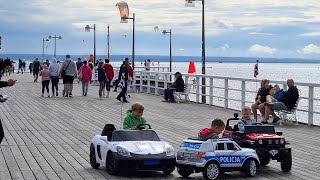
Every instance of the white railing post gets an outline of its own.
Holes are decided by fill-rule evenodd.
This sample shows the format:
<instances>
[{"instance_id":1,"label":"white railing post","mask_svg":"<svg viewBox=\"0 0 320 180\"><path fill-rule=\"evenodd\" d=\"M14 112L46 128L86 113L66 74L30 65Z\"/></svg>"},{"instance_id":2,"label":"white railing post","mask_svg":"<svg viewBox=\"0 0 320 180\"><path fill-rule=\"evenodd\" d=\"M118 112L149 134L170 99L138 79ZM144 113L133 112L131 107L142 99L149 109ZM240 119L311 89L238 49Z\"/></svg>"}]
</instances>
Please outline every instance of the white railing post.
<instances>
[{"instance_id":1,"label":"white railing post","mask_svg":"<svg viewBox=\"0 0 320 180\"><path fill-rule=\"evenodd\" d=\"M164 76L164 89L167 89L168 85L167 81L168 77L167 79L168 75L166 73Z\"/></svg>"},{"instance_id":2,"label":"white railing post","mask_svg":"<svg viewBox=\"0 0 320 180\"><path fill-rule=\"evenodd\" d=\"M210 92L209 101L209 105L213 105L213 78L210 78Z\"/></svg>"},{"instance_id":3,"label":"white railing post","mask_svg":"<svg viewBox=\"0 0 320 180\"><path fill-rule=\"evenodd\" d=\"M150 86L151 82L150 84L151 79L150 78L151 74L149 71L147 74L147 94L150 94Z\"/></svg>"},{"instance_id":4,"label":"white railing post","mask_svg":"<svg viewBox=\"0 0 320 180\"><path fill-rule=\"evenodd\" d=\"M200 78L198 77L196 77L196 103L199 103L199 98L200 100L199 95L200 97L199 93L200 95L200 87L199 89L200 82L199 84Z\"/></svg>"},{"instance_id":5,"label":"white railing post","mask_svg":"<svg viewBox=\"0 0 320 180\"><path fill-rule=\"evenodd\" d=\"M246 91L246 82L244 81L242 81L241 87L242 85L241 98L241 107L243 108L245 105L246 97L245 99Z\"/></svg>"},{"instance_id":6,"label":"white railing post","mask_svg":"<svg viewBox=\"0 0 320 180\"><path fill-rule=\"evenodd\" d=\"M310 86L309 87L309 96L308 101L309 99L308 106L309 110L308 111L308 123L309 127L311 125L313 125L313 110L314 106L313 108L314 104L314 87Z\"/></svg>"},{"instance_id":7,"label":"white railing post","mask_svg":"<svg viewBox=\"0 0 320 180\"><path fill-rule=\"evenodd\" d=\"M142 70L140 73L140 93L144 92L143 91L143 77L144 73Z\"/></svg>"},{"instance_id":8,"label":"white railing post","mask_svg":"<svg viewBox=\"0 0 320 180\"><path fill-rule=\"evenodd\" d=\"M159 82L159 74L156 74L155 79L155 95L159 95L159 87L158 84L159 86L158 80Z\"/></svg>"},{"instance_id":9,"label":"white railing post","mask_svg":"<svg viewBox=\"0 0 320 180\"><path fill-rule=\"evenodd\" d=\"M224 99L225 103L223 104L225 104L224 107L226 110L228 107L228 79L225 79L225 95Z\"/></svg>"},{"instance_id":10,"label":"white railing post","mask_svg":"<svg viewBox=\"0 0 320 180\"><path fill-rule=\"evenodd\" d=\"M133 85L132 83L133 87L132 85L133 91L134 92L136 92L136 84L137 80L136 73L134 70L133 75L133 83L132 81Z\"/></svg>"}]
</instances>

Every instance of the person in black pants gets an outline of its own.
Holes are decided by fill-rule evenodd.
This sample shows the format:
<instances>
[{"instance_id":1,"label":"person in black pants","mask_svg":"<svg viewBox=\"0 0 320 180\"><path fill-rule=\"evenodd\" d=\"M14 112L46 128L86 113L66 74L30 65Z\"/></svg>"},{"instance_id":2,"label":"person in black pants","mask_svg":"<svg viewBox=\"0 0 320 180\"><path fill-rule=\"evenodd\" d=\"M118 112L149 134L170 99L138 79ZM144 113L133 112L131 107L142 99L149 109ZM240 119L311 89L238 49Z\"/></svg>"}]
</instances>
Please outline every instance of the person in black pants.
<instances>
[{"instance_id":1,"label":"person in black pants","mask_svg":"<svg viewBox=\"0 0 320 180\"><path fill-rule=\"evenodd\" d=\"M182 74L180 72L176 72L175 74L176 80L169 88L165 89L165 96L163 97L166 99L162 101L164 102L176 102L173 95L174 91L179 92L184 92L184 80L182 78Z\"/></svg>"},{"instance_id":2,"label":"person in black pants","mask_svg":"<svg viewBox=\"0 0 320 180\"><path fill-rule=\"evenodd\" d=\"M128 68L127 68L129 64L129 59L127 58L125 58L124 64L121 65L119 73L119 78L117 79L120 79L122 81L123 85L122 90L119 94L116 99L120 101L121 102L125 103L129 103L126 99L127 86L128 76ZM121 99L122 96L122 101Z\"/></svg>"}]
</instances>

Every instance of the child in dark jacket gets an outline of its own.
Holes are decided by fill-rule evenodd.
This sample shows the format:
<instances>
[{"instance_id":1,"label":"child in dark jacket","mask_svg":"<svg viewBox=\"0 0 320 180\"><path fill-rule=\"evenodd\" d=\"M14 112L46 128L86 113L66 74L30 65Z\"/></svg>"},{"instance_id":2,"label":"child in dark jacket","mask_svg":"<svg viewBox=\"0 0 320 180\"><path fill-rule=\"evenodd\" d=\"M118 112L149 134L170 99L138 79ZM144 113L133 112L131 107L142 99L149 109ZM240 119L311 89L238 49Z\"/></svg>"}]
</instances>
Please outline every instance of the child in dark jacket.
<instances>
[{"instance_id":1,"label":"child in dark jacket","mask_svg":"<svg viewBox=\"0 0 320 180\"><path fill-rule=\"evenodd\" d=\"M99 98L102 99L102 94L106 94L104 93L105 89L104 90L105 86L106 76L104 68L104 62L102 61L100 61L98 65L98 80L100 85L99 92Z\"/></svg>"}]
</instances>

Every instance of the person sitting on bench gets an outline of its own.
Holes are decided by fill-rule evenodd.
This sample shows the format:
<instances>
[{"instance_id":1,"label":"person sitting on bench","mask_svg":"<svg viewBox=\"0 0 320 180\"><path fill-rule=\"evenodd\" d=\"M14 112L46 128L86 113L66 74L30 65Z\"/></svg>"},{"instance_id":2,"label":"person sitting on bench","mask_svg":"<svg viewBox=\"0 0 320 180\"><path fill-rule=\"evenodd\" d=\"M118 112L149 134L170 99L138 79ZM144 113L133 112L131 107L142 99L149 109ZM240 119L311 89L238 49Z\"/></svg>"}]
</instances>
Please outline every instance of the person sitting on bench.
<instances>
[{"instance_id":1,"label":"person sitting on bench","mask_svg":"<svg viewBox=\"0 0 320 180\"><path fill-rule=\"evenodd\" d=\"M174 91L179 92L184 92L184 80L182 78L182 74L180 72L176 72L175 75L176 81L172 84L166 89L165 90L165 94L164 99L166 99L162 101L166 102L176 102L173 95Z\"/></svg>"}]
</instances>

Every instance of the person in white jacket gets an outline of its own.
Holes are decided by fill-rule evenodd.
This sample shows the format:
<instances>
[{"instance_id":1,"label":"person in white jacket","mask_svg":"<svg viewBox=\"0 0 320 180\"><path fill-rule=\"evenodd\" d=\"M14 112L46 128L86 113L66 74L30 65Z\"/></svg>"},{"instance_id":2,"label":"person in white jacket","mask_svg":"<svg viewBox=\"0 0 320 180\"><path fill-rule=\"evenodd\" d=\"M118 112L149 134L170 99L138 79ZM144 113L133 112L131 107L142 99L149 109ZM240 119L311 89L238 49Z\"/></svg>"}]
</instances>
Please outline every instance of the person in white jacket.
<instances>
[{"instance_id":1,"label":"person in white jacket","mask_svg":"<svg viewBox=\"0 0 320 180\"><path fill-rule=\"evenodd\" d=\"M58 90L59 72L60 66L57 62L55 57L54 59L53 57L52 62L49 66L50 78L51 78L52 86L52 97L57 96L58 96Z\"/></svg>"}]
</instances>

